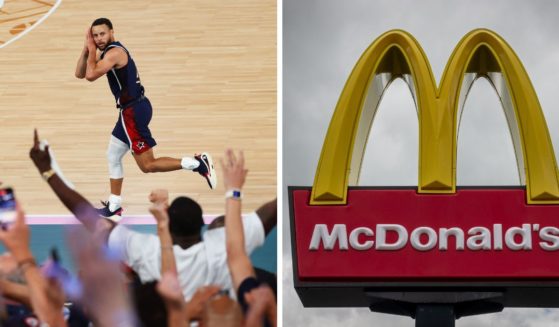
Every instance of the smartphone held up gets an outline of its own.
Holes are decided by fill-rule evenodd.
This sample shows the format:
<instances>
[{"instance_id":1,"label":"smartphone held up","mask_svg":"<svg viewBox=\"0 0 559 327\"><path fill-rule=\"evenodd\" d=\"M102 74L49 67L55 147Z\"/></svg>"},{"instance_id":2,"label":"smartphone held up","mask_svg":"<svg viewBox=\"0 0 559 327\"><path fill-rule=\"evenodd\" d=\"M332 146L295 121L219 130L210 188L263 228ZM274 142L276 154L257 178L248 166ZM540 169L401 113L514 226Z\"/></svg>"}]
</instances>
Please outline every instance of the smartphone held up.
<instances>
[{"instance_id":1,"label":"smartphone held up","mask_svg":"<svg viewBox=\"0 0 559 327\"><path fill-rule=\"evenodd\" d=\"M14 194L13 189L9 187L4 188L0 188L0 226L4 227L14 222L16 215L16 202Z\"/></svg>"}]
</instances>

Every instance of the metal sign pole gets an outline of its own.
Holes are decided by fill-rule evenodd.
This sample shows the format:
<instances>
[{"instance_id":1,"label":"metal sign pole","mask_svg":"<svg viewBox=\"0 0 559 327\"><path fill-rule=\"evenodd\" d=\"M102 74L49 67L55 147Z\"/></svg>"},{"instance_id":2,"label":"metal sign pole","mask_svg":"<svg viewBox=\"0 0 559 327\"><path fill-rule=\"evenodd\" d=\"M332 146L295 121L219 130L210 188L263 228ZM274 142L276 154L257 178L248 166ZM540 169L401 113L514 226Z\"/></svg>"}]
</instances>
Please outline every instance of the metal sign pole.
<instances>
[{"instance_id":1,"label":"metal sign pole","mask_svg":"<svg viewBox=\"0 0 559 327\"><path fill-rule=\"evenodd\" d=\"M415 327L431 327L435 326L440 327L455 327L455 314L453 305L443 304L420 304L422 305L417 305L415 318L416 322Z\"/></svg>"}]
</instances>

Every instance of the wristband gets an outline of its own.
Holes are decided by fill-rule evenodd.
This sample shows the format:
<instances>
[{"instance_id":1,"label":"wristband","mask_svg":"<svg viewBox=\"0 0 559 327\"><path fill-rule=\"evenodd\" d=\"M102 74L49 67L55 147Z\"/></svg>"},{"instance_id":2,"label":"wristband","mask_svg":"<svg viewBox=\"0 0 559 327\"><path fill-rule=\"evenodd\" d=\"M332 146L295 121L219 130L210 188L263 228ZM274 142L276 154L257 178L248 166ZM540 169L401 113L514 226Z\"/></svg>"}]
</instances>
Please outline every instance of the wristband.
<instances>
[{"instance_id":1,"label":"wristband","mask_svg":"<svg viewBox=\"0 0 559 327\"><path fill-rule=\"evenodd\" d=\"M52 176L56 174L56 173L53 169L49 169L41 174L44 181L48 182L48 181Z\"/></svg>"},{"instance_id":2,"label":"wristband","mask_svg":"<svg viewBox=\"0 0 559 327\"><path fill-rule=\"evenodd\" d=\"M225 193L225 197L226 199L230 198L236 200L241 200L242 198L242 194L240 190L238 189L230 189Z\"/></svg>"}]
</instances>

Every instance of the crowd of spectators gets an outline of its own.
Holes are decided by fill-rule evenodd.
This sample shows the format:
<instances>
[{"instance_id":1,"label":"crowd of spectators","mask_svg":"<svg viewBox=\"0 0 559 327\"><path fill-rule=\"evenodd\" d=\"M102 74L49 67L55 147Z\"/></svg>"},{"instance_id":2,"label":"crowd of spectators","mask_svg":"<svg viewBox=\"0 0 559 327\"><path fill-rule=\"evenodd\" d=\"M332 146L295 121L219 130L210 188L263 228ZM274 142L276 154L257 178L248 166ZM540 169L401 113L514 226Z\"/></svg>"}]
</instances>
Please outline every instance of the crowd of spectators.
<instances>
[{"instance_id":1,"label":"crowd of spectators","mask_svg":"<svg viewBox=\"0 0 559 327\"><path fill-rule=\"evenodd\" d=\"M242 191L248 171L245 167L243 153L227 150L221 162L222 178L227 191L224 203L225 215L217 218L208 226L204 226L201 207L191 198L180 196L169 203L168 191L162 189L152 190L146 203L156 223L157 235L139 233L120 223L120 217L103 218L98 215L92 205L65 180L56 164L51 161L51 150L41 145L36 130L30 157L40 173L59 199L83 225L69 228L67 242L73 256L77 272L75 276L62 267L54 250L47 262L37 263L31 251L29 226L27 225L22 203L17 203L15 221L0 225L0 240L7 250L0 258L0 326L225 326L276 326L276 275L253 267L248 254L263 244L266 236L277 224L276 200L264 204L253 213L242 216Z\"/></svg>"}]
</instances>

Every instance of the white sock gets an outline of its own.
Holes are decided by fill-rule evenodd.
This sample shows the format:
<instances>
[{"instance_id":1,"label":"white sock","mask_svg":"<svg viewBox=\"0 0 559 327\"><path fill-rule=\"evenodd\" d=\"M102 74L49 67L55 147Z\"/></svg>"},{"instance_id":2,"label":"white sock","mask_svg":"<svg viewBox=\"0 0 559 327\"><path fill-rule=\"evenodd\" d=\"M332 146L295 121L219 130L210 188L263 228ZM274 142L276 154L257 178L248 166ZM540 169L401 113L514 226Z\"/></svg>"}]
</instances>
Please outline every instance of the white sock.
<instances>
[{"instance_id":1,"label":"white sock","mask_svg":"<svg viewBox=\"0 0 559 327\"><path fill-rule=\"evenodd\" d=\"M194 158L190 157L183 157L181 161L181 165L183 169L187 170L191 170L196 169L199 165L200 164L199 161Z\"/></svg>"},{"instance_id":2,"label":"white sock","mask_svg":"<svg viewBox=\"0 0 559 327\"><path fill-rule=\"evenodd\" d=\"M112 194L109 197L109 210L112 212L116 210L121 207L121 204L122 200L121 196L120 196Z\"/></svg>"}]
</instances>

